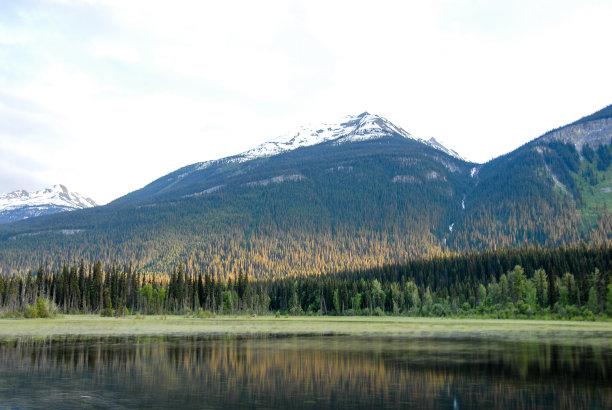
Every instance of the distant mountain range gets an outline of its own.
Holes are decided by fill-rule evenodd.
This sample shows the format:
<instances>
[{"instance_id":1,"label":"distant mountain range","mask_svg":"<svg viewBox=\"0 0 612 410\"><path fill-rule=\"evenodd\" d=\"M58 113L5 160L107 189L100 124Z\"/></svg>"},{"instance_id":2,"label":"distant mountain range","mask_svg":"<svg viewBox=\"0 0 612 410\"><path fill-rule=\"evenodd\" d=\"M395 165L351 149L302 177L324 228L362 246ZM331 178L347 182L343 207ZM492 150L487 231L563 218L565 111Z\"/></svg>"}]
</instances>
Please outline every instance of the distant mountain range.
<instances>
[{"instance_id":1,"label":"distant mountain range","mask_svg":"<svg viewBox=\"0 0 612 410\"><path fill-rule=\"evenodd\" d=\"M581 243L609 243L612 238L612 218L607 210L612 204L612 161L612 106L548 133L510 153L483 164L471 163L433 139L419 139L384 118L367 113L346 117L338 121L302 127L244 153L222 159L189 165L162 177L136 191L101 207L43 216L0 226L0 269L5 273L81 259L132 265L153 272L164 271L182 262L191 270L203 270L224 277L242 271L257 277L316 274L371 267L444 253L532 245L561 246Z\"/></svg>"},{"instance_id":2,"label":"distant mountain range","mask_svg":"<svg viewBox=\"0 0 612 410\"><path fill-rule=\"evenodd\" d=\"M78 193L69 191L64 185L54 185L54 186L36 191L30 192L23 190L19 190L6 194L0 196L0 223L11 222L44 215L93 207L98 205L92 199L84 197Z\"/></svg>"}]
</instances>

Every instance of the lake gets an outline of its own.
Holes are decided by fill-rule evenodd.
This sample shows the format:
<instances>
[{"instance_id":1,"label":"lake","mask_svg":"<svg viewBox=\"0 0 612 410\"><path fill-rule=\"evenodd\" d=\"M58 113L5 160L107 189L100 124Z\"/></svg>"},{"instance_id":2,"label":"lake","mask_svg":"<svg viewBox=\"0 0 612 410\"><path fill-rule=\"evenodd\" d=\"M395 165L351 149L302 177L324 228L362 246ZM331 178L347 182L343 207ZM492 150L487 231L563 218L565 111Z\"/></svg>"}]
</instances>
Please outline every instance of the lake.
<instances>
[{"instance_id":1,"label":"lake","mask_svg":"<svg viewBox=\"0 0 612 410\"><path fill-rule=\"evenodd\" d=\"M36 339L26 337L0 341L0 407L20 408L276 408L318 409L323 408L427 408L460 409L479 408L612 409L612 352L609 346L575 343L522 342L485 338L387 338L340 336L243 337L171 336L126 336L122 337L56 337Z\"/></svg>"}]
</instances>

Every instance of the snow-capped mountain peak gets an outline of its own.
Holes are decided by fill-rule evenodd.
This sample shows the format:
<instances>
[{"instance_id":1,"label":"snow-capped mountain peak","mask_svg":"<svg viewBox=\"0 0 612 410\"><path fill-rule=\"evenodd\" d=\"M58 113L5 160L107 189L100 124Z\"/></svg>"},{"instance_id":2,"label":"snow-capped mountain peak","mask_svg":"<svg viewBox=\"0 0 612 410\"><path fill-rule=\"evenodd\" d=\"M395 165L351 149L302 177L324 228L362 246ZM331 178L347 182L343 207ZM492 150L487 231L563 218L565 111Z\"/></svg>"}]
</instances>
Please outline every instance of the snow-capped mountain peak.
<instances>
[{"instance_id":1,"label":"snow-capped mountain peak","mask_svg":"<svg viewBox=\"0 0 612 410\"><path fill-rule=\"evenodd\" d=\"M98 205L91 199L83 196L78 193L69 191L64 185L58 184L51 187L32 192L22 190L18 190L4 195L0 195L0 211L27 206L42 206L47 205L58 206L77 209L89 208Z\"/></svg>"},{"instance_id":2,"label":"snow-capped mountain peak","mask_svg":"<svg viewBox=\"0 0 612 410\"><path fill-rule=\"evenodd\" d=\"M392 136L397 136L421 142L456 158L464 160L461 156L454 151L445 147L433 138L426 140L416 137L384 118L370 113L365 112L355 116L353 115L346 116L334 121L304 125L295 130L291 131L242 153L228 158L198 163L195 170L201 170L219 161L230 162L243 162L257 158L268 157L276 155L303 147L311 146L327 142L333 142L339 144L377 139Z\"/></svg>"},{"instance_id":3,"label":"snow-capped mountain peak","mask_svg":"<svg viewBox=\"0 0 612 410\"><path fill-rule=\"evenodd\" d=\"M330 141L341 143L369 140L397 134L403 137L418 140L402 129L394 125L384 118L365 112L356 116L347 116L335 121L305 125L300 127L296 130L286 133L273 140L264 143L254 148L236 156L236 160L240 162L260 157L272 156L302 147L311 146Z\"/></svg>"},{"instance_id":4,"label":"snow-capped mountain peak","mask_svg":"<svg viewBox=\"0 0 612 410\"><path fill-rule=\"evenodd\" d=\"M91 199L83 196L78 193L69 191L64 185L59 184L51 187L32 192L21 190L17 190L7 194L0 195L0 223L5 222L13 221L46 214L93 207L98 205Z\"/></svg>"}]
</instances>

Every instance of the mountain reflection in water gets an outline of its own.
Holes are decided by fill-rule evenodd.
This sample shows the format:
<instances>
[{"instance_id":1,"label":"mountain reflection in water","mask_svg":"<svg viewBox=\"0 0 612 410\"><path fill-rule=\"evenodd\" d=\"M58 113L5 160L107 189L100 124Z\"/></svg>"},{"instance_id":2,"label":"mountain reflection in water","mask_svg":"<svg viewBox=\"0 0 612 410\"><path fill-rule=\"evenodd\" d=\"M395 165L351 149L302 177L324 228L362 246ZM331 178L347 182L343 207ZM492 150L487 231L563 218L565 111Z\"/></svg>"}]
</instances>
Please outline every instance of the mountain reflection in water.
<instances>
[{"instance_id":1,"label":"mountain reflection in water","mask_svg":"<svg viewBox=\"0 0 612 410\"><path fill-rule=\"evenodd\" d=\"M200 337L61 338L34 341L26 339L0 342L0 403L1 407L50 408L314 408L548 408L552 409L593 408L612 409L612 351L607 347L588 345L559 345L544 343L511 343L495 340L386 339L322 336L309 337L225 339Z\"/></svg>"}]
</instances>

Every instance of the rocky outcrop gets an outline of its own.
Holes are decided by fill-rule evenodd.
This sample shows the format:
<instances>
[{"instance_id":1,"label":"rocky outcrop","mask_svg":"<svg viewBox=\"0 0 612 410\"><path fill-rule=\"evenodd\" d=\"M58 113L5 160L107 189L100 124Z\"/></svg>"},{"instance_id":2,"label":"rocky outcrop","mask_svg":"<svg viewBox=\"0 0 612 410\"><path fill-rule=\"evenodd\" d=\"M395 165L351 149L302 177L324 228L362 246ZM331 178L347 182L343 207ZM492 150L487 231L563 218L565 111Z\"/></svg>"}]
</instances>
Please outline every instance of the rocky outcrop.
<instances>
[{"instance_id":1,"label":"rocky outcrop","mask_svg":"<svg viewBox=\"0 0 612 410\"><path fill-rule=\"evenodd\" d=\"M566 143L571 143L575 145L578 151L581 151L583 145L587 144L594 148L600 145L606 145L612 143L612 118L606 118L587 122L571 125L552 131L541 137L541 141L545 142L558 141Z\"/></svg>"}]
</instances>

